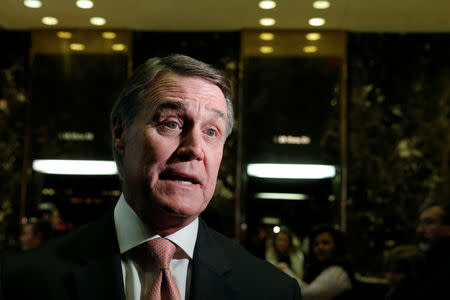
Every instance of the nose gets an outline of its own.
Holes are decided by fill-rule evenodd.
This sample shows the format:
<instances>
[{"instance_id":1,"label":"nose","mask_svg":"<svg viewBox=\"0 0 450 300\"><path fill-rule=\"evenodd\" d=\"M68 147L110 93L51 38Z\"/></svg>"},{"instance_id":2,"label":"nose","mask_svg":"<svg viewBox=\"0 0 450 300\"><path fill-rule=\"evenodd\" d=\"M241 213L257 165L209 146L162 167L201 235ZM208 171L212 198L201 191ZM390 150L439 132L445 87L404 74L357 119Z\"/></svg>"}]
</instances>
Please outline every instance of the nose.
<instances>
[{"instance_id":1,"label":"nose","mask_svg":"<svg viewBox=\"0 0 450 300\"><path fill-rule=\"evenodd\" d=\"M194 127L190 129L182 135L177 153L182 160L203 160L204 158L203 143L202 134L199 129Z\"/></svg>"}]
</instances>

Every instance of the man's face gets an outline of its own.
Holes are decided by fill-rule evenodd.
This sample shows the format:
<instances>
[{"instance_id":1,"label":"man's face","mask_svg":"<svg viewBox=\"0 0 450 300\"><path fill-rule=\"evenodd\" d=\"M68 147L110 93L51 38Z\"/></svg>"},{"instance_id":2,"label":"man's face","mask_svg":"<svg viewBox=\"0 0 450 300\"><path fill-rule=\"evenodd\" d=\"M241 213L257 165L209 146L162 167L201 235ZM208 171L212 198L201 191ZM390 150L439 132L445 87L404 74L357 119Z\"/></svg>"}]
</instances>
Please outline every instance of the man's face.
<instances>
[{"instance_id":1,"label":"man's face","mask_svg":"<svg viewBox=\"0 0 450 300\"><path fill-rule=\"evenodd\" d=\"M428 243L436 241L436 240L445 236L447 231L448 226L444 225L442 220L443 210L440 206L433 206L421 212L419 219L419 223L416 230L422 240Z\"/></svg>"},{"instance_id":2,"label":"man's face","mask_svg":"<svg viewBox=\"0 0 450 300\"><path fill-rule=\"evenodd\" d=\"M219 87L210 82L198 77L181 76L169 73L160 77L149 92L148 99L134 121L124 132L121 139L115 140L116 146L123 159L124 195L129 204L144 221L148 221L154 226L165 226L177 220L189 224L205 209L213 195L226 137L227 109L225 97Z\"/></svg>"}]
</instances>

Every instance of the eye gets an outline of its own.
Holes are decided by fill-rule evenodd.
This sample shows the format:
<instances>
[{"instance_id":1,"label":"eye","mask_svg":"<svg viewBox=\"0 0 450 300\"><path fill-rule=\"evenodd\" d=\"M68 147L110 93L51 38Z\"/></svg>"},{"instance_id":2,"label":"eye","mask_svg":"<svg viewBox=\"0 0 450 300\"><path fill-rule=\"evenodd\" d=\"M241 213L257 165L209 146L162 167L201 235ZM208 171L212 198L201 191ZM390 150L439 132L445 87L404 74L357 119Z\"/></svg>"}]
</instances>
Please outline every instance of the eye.
<instances>
[{"instance_id":1,"label":"eye","mask_svg":"<svg viewBox=\"0 0 450 300\"><path fill-rule=\"evenodd\" d=\"M173 121L166 121L168 122L164 122L164 126L170 129L176 129L180 127L178 123Z\"/></svg>"},{"instance_id":2,"label":"eye","mask_svg":"<svg viewBox=\"0 0 450 300\"><path fill-rule=\"evenodd\" d=\"M207 129L205 132L208 136L213 137L217 135L217 134L216 130L212 129Z\"/></svg>"}]
</instances>

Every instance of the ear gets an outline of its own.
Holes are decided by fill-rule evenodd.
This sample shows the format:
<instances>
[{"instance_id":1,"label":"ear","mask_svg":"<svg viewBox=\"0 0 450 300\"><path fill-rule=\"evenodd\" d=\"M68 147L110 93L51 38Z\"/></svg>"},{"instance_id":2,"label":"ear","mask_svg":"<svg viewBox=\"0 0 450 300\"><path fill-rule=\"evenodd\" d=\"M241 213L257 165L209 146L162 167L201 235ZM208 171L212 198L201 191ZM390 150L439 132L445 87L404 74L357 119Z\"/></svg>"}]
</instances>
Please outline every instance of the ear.
<instances>
[{"instance_id":1,"label":"ear","mask_svg":"<svg viewBox=\"0 0 450 300\"><path fill-rule=\"evenodd\" d=\"M122 156L124 155L125 147L125 131L123 119L119 116L115 116L113 119L112 137L114 146L117 152Z\"/></svg>"}]
</instances>

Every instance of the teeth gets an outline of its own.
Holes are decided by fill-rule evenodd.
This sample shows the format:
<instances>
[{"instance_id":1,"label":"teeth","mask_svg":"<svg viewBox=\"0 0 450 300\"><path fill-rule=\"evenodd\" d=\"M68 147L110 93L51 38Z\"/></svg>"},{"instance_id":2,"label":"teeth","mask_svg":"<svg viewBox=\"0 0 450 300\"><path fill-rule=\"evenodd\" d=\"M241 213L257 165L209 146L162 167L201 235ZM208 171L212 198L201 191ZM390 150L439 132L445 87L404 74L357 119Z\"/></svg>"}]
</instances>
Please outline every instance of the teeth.
<instances>
[{"instance_id":1,"label":"teeth","mask_svg":"<svg viewBox=\"0 0 450 300\"><path fill-rule=\"evenodd\" d=\"M177 180L176 182L186 185L192 185L192 182L188 181L183 181Z\"/></svg>"}]
</instances>

